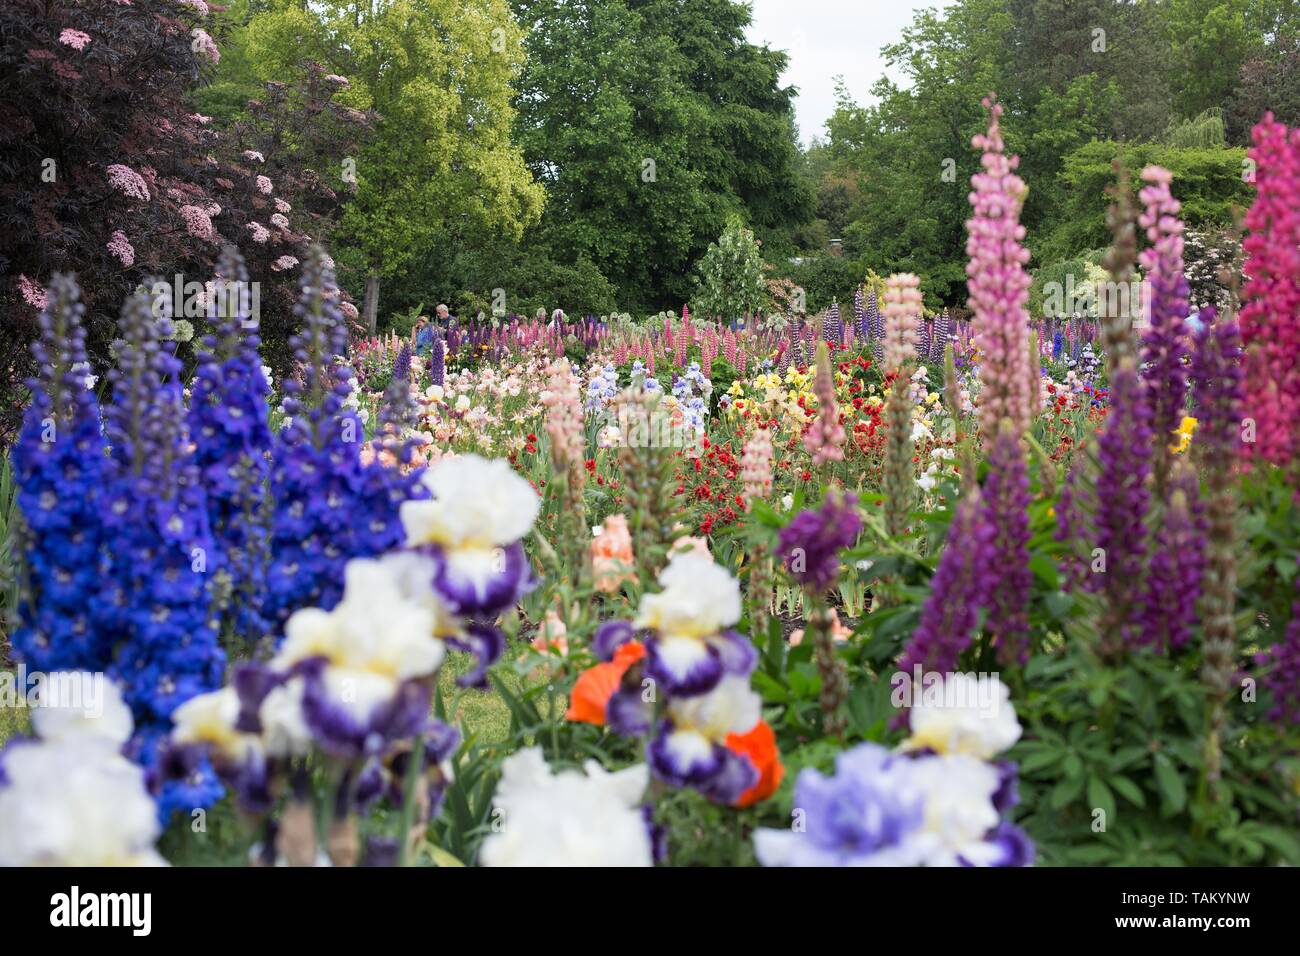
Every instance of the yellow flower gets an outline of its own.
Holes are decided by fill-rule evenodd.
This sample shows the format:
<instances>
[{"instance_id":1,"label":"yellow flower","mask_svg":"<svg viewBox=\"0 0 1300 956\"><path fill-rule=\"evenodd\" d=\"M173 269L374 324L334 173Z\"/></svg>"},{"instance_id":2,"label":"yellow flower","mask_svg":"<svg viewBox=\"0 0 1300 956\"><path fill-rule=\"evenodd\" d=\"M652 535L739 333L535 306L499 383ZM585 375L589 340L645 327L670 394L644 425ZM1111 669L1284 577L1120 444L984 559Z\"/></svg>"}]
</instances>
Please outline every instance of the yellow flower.
<instances>
[{"instance_id":1,"label":"yellow flower","mask_svg":"<svg viewBox=\"0 0 1300 956\"><path fill-rule=\"evenodd\" d=\"M1185 451L1190 444L1193 435L1198 425L1198 420L1190 416L1185 416L1180 425L1172 434L1176 439L1175 443L1169 446L1169 450L1176 454Z\"/></svg>"}]
</instances>

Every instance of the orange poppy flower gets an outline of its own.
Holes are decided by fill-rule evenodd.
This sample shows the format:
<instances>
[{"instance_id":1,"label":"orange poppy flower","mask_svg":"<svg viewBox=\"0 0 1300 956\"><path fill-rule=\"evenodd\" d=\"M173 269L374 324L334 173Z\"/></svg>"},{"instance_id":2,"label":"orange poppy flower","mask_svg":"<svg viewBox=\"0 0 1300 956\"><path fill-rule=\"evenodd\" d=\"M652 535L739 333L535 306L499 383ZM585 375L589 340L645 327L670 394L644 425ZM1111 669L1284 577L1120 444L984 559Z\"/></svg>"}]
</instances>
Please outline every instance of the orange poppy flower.
<instances>
[{"instance_id":1,"label":"orange poppy flower","mask_svg":"<svg viewBox=\"0 0 1300 956\"><path fill-rule=\"evenodd\" d=\"M639 641L630 641L619 647L612 661L599 663L585 671L578 679L573 689L569 708L565 716L568 721L585 722L600 726L605 724L609 700L618 689L625 673L634 664L645 656L645 647Z\"/></svg>"},{"instance_id":2,"label":"orange poppy flower","mask_svg":"<svg viewBox=\"0 0 1300 956\"><path fill-rule=\"evenodd\" d=\"M728 734L726 746L734 753L747 756L759 771L759 781L736 800L734 806L747 807L770 797L780 785L784 775L784 768L780 761L773 730L766 721L760 720L751 731L745 734Z\"/></svg>"}]
</instances>

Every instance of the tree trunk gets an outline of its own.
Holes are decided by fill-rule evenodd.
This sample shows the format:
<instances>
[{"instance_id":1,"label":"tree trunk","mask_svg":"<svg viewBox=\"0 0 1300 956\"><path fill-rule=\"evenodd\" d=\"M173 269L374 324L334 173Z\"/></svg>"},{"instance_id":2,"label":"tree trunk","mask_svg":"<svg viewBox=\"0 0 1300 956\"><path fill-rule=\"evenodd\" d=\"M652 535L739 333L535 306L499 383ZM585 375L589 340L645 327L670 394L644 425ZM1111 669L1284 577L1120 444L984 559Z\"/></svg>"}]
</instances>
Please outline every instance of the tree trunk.
<instances>
[{"instance_id":1,"label":"tree trunk","mask_svg":"<svg viewBox=\"0 0 1300 956\"><path fill-rule=\"evenodd\" d=\"M380 277L373 274L367 277L363 301L364 319L368 334L371 338L376 335L377 327L377 313Z\"/></svg>"}]
</instances>

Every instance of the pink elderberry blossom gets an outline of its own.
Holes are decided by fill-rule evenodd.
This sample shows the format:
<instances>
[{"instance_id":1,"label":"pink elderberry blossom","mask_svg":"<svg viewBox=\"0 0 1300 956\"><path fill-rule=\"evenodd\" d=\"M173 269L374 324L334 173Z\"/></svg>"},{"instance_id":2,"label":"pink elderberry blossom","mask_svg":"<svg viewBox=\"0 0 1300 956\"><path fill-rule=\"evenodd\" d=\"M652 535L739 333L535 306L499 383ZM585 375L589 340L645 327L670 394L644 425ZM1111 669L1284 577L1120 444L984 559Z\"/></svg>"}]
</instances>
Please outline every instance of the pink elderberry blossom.
<instances>
[{"instance_id":1,"label":"pink elderberry blossom","mask_svg":"<svg viewBox=\"0 0 1300 956\"><path fill-rule=\"evenodd\" d=\"M19 275L18 282L20 293L28 304L38 309L45 309L48 302L48 296L46 290L38 283L30 279L25 275Z\"/></svg>"},{"instance_id":2,"label":"pink elderberry blossom","mask_svg":"<svg viewBox=\"0 0 1300 956\"><path fill-rule=\"evenodd\" d=\"M982 101L990 116L988 132L973 137L973 147L982 151L982 172L973 175L969 198L974 214L967 223L968 285L982 388L979 397L980 429L989 441L999 434L999 424L1003 418L1010 420L1018 436L1027 431L1038 383L1032 382L1029 361L1029 317L1027 305L1031 279L1025 267L1031 255L1023 245L1025 229L1018 220L1027 188L1015 171L1019 165L1019 156L1007 157L999 122L1003 109L993 96Z\"/></svg>"},{"instance_id":3,"label":"pink elderberry blossom","mask_svg":"<svg viewBox=\"0 0 1300 956\"><path fill-rule=\"evenodd\" d=\"M285 271L293 268L299 264L299 260L295 256L285 255L280 257L273 263L271 267L273 271Z\"/></svg>"},{"instance_id":4,"label":"pink elderberry blossom","mask_svg":"<svg viewBox=\"0 0 1300 956\"><path fill-rule=\"evenodd\" d=\"M115 230L112 234L110 241L106 244L106 248L118 259L123 268L130 268L135 262L135 250L121 230Z\"/></svg>"},{"instance_id":5,"label":"pink elderberry blossom","mask_svg":"<svg viewBox=\"0 0 1300 956\"><path fill-rule=\"evenodd\" d=\"M251 221L246 224L246 228L250 231L252 240L259 244L264 244L268 241L270 234L266 227L255 221Z\"/></svg>"},{"instance_id":6,"label":"pink elderberry blossom","mask_svg":"<svg viewBox=\"0 0 1300 956\"><path fill-rule=\"evenodd\" d=\"M221 56L213 38L203 29L197 28L191 32L194 51L204 56L214 65L219 63Z\"/></svg>"},{"instance_id":7,"label":"pink elderberry blossom","mask_svg":"<svg viewBox=\"0 0 1300 956\"><path fill-rule=\"evenodd\" d=\"M210 217L205 209L194 205L185 205L180 207L179 212L185 222L187 231L193 237L209 242L216 242L216 233Z\"/></svg>"},{"instance_id":8,"label":"pink elderberry blossom","mask_svg":"<svg viewBox=\"0 0 1300 956\"><path fill-rule=\"evenodd\" d=\"M214 218L220 215L222 211L222 207L215 202L209 201L205 207L205 211L210 218Z\"/></svg>"},{"instance_id":9,"label":"pink elderberry blossom","mask_svg":"<svg viewBox=\"0 0 1300 956\"><path fill-rule=\"evenodd\" d=\"M190 114L190 118L201 125L208 125L211 121L211 116L205 116L199 113Z\"/></svg>"},{"instance_id":10,"label":"pink elderberry blossom","mask_svg":"<svg viewBox=\"0 0 1300 956\"><path fill-rule=\"evenodd\" d=\"M205 0L179 0L180 4L190 8L201 16L207 16L209 12L209 8Z\"/></svg>"},{"instance_id":11,"label":"pink elderberry blossom","mask_svg":"<svg viewBox=\"0 0 1300 956\"><path fill-rule=\"evenodd\" d=\"M346 88L350 86L349 82L345 77L335 74L327 74L324 79L328 82L332 83L342 88Z\"/></svg>"},{"instance_id":12,"label":"pink elderberry blossom","mask_svg":"<svg viewBox=\"0 0 1300 956\"><path fill-rule=\"evenodd\" d=\"M282 230L288 231L290 227L289 222L285 216L279 213L275 213L270 217L270 221L273 225Z\"/></svg>"},{"instance_id":13,"label":"pink elderberry blossom","mask_svg":"<svg viewBox=\"0 0 1300 956\"><path fill-rule=\"evenodd\" d=\"M292 209L291 205L281 198L277 198L273 201L278 212L285 214L289 213Z\"/></svg>"},{"instance_id":14,"label":"pink elderberry blossom","mask_svg":"<svg viewBox=\"0 0 1300 956\"><path fill-rule=\"evenodd\" d=\"M258 191L266 195L270 195L273 190L273 186L271 180L267 177L263 175L256 176L256 187Z\"/></svg>"},{"instance_id":15,"label":"pink elderberry blossom","mask_svg":"<svg viewBox=\"0 0 1300 956\"><path fill-rule=\"evenodd\" d=\"M91 36L81 31L70 28L66 28L61 31L59 38L59 43L69 46L78 51L82 50L92 42Z\"/></svg>"},{"instance_id":16,"label":"pink elderberry blossom","mask_svg":"<svg viewBox=\"0 0 1300 956\"><path fill-rule=\"evenodd\" d=\"M106 173L111 186L129 197L149 202L150 196L148 186L141 175L125 165L114 164L107 167Z\"/></svg>"},{"instance_id":17,"label":"pink elderberry blossom","mask_svg":"<svg viewBox=\"0 0 1300 956\"><path fill-rule=\"evenodd\" d=\"M262 153L252 150L245 150L242 154L246 161L262 163L265 161Z\"/></svg>"},{"instance_id":18,"label":"pink elderberry blossom","mask_svg":"<svg viewBox=\"0 0 1300 956\"><path fill-rule=\"evenodd\" d=\"M354 320L359 317L359 313L356 307L353 303L344 301L339 304L340 311L350 320Z\"/></svg>"}]
</instances>

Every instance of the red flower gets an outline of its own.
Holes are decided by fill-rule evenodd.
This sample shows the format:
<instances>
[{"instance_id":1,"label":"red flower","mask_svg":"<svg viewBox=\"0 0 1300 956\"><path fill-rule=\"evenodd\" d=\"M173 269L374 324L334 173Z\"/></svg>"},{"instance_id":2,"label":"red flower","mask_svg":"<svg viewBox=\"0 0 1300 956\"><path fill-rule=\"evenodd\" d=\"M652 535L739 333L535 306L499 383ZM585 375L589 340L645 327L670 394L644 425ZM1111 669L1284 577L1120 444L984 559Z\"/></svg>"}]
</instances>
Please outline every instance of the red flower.
<instances>
[{"instance_id":1,"label":"red flower","mask_svg":"<svg viewBox=\"0 0 1300 956\"><path fill-rule=\"evenodd\" d=\"M618 688L626 671L645 656L645 647L639 641L630 641L617 649L612 661L597 664L585 671L579 677L572 690L570 706L565 716L568 721L605 725L609 700Z\"/></svg>"},{"instance_id":2,"label":"red flower","mask_svg":"<svg viewBox=\"0 0 1300 956\"><path fill-rule=\"evenodd\" d=\"M751 731L745 734L729 734L725 745L734 753L747 757L759 772L759 781L739 796L735 802L736 807L747 807L770 797L778 788L784 776L784 768L780 761L773 730L766 721L760 720Z\"/></svg>"}]
</instances>

